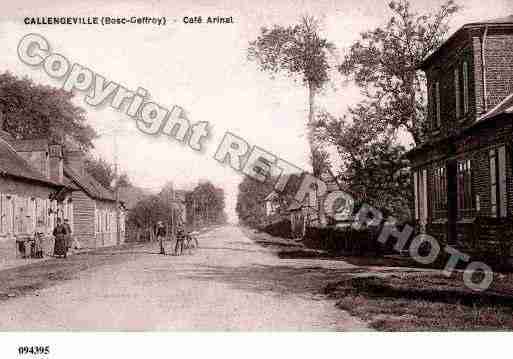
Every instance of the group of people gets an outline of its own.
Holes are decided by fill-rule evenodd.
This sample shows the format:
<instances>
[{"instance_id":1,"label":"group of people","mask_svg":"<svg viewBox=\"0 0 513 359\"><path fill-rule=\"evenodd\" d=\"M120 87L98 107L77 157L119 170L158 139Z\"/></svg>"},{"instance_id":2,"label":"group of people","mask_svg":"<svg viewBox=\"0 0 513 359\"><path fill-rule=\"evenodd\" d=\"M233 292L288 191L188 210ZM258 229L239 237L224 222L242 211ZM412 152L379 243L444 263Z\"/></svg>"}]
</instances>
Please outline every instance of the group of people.
<instances>
[{"instance_id":1,"label":"group of people","mask_svg":"<svg viewBox=\"0 0 513 359\"><path fill-rule=\"evenodd\" d=\"M61 218L57 218L57 224L53 231L53 235L55 239L54 248L54 256L59 257L66 258L72 246L72 231L68 219L64 219L64 223Z\"/></svg>"},{"instance_id":2,"label":"group of people","mask_svg":"<svg viewBox=\"0 0 513 359\"><path fill-rule=\"evenodd\" d=\"M176 229L176 242L174 250L175 255L180 255L183 253L185 242L187 238L187 234L182 223L178 222ZM167 233L164 225L162 221L158 221L156 231L157 240L161 243L165 238Z\"/></svg>"}]
</instances>

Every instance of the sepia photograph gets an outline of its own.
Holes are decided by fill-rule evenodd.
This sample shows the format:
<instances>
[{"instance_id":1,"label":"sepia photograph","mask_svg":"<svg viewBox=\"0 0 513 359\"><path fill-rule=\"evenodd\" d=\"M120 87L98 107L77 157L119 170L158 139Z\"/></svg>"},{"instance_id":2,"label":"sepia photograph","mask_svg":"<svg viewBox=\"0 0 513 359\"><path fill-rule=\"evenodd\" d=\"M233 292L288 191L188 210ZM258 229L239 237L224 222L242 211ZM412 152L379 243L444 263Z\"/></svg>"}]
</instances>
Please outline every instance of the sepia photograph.
<instances>
[{"instance_id":1,"label":"sepia photograph","mask_svg":"<svg viewBox=\"0 0 513 359\"><path fill-rule=\"evenodd\" d=\"M276 345L295 357L336 355L336 345L356 346L347 356L374 349L372 357L395 347L444 343L457 353L476 355L473 336L461 341L463 350L447 341L462 333L482 334L506 343L513 328L513 3L509 0L317 0L235 1L94 0L52 1L21 0L3 3L0 18L0 336L5 358L112 358L119 354L98 351L122 347L125 358L160 357L162 343L182 347L174 356L207 356L225 348L256 356L285 356L287 352L259 353ZM413 342L383 342L382 332L412 335Z\"/></svg>"}]
</instances>

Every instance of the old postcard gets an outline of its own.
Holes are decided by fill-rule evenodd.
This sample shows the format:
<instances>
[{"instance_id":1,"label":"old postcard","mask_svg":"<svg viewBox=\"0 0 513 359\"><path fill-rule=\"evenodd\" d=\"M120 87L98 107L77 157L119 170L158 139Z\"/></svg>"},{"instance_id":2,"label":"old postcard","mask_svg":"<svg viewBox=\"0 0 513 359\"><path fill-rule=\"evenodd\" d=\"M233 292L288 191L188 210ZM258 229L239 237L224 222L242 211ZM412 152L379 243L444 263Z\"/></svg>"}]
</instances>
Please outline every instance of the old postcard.
<instances>
[{"instance_id":1,"label":"old postcard","mask_svg":"<svg viewBox=\"0 0 513 359\"><path fill-rule=\"evenodd\" d=\"M140 338L126 332L150 332L171 340L184 332L294 332L299 343L301 332L359 332L355 339L368 344L370 332L412 332L511 331L513 325L513 3L509 0L475 0L205 1L52 1L21 0L3 4L0 20L0 329L4 332L48 332L81 335L107 332L123 335L127 349ZM8 356L19 358L70 358L48 339L12 339ZM94 345L74 357L93 353Z\"/></svg>"}]
</instances>

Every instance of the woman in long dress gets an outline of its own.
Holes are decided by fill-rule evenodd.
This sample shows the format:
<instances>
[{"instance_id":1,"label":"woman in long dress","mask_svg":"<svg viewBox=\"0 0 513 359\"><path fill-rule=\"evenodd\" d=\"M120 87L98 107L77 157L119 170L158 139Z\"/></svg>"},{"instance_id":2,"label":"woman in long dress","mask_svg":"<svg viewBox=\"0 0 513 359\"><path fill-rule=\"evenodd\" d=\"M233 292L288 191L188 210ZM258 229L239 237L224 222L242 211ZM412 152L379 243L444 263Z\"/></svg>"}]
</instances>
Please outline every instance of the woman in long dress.
<instances>
[{"instance_id":1,"label":"woman in long dress","mask_svg":"<svg viewBox=\"0 0 513 359\"><path fill-rule=\"evenodd\" d=\"M57 220L57 224L53 231L53 235L55 239L54 251L54 255L56 256L60 256L66 258L67 256L67 232L66 228L62 223L62 221L59 217Z\"/></svg>"}]
</instances>

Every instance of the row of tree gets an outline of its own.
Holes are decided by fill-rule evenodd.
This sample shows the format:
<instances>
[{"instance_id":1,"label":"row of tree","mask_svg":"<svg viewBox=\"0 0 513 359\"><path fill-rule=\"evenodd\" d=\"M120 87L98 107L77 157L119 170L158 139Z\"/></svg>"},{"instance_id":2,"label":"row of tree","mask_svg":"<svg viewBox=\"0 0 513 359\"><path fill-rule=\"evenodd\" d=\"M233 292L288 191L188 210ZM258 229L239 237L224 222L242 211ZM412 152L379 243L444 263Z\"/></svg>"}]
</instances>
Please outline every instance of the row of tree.
<instances>
[{"instance_id":1,"label":"row of tree","mask_svg":"<svg viewBox=\"0 0 513 359\"><path fill-rule=\"evenodd\" d=\"M308 103L307 136L310 144L312 169L315 175L330 166L327 148L334 148L342 161L338 173L341 180L354 193L358 193L372 204L378 204L398 216L408 218L412 203L409 163L405 158L404 138L409 138L413 145L420 145L428 128L425 76L416 70L424 58L440 46L446 37L451 18L460 8L452 0L448 0L432 13L420 14L414 11L407 0L394 0L389 3L390 16L385 25L360 33L360 38L353 43L340 63L334 55L336 46L322 35L319 21L311 17L304 17L300 23L292 26L276 25L270 29L264 27L257 39L249 44L248 58L256 62L262 70L273 74L281 72L301 81L308 90ZM318 108L314 100L331 81L330 76L331 70L337 70L346 81L353 81L360 89L364 99L348 109L346 114L339 116ZM245 182L238 197L244 196L244 190L251 186ZM237 207L242 209L246 205L241 202Z\"/></svg>"},{"instance_id":2,"label":"row of tree","mask_svg":"<svg viewBox=\"0 0 513 359\"><path fill-rule=\"evenodd\" d=\"M175 190L171 182L165 185L158 194L148 195L137 202L134 207L129 210L128 217L128 225L137 239L141 241L142 237L150 239L154 236L157 223L161 221L168 229L169 234L174 221L174 225L182 225L190 229L194 229L210 225L223 224L227 222L227 216L225 210L225 197L224 190L215 186L209 181L199 183L192 191Z\"/></svg>"}]
</instances>

